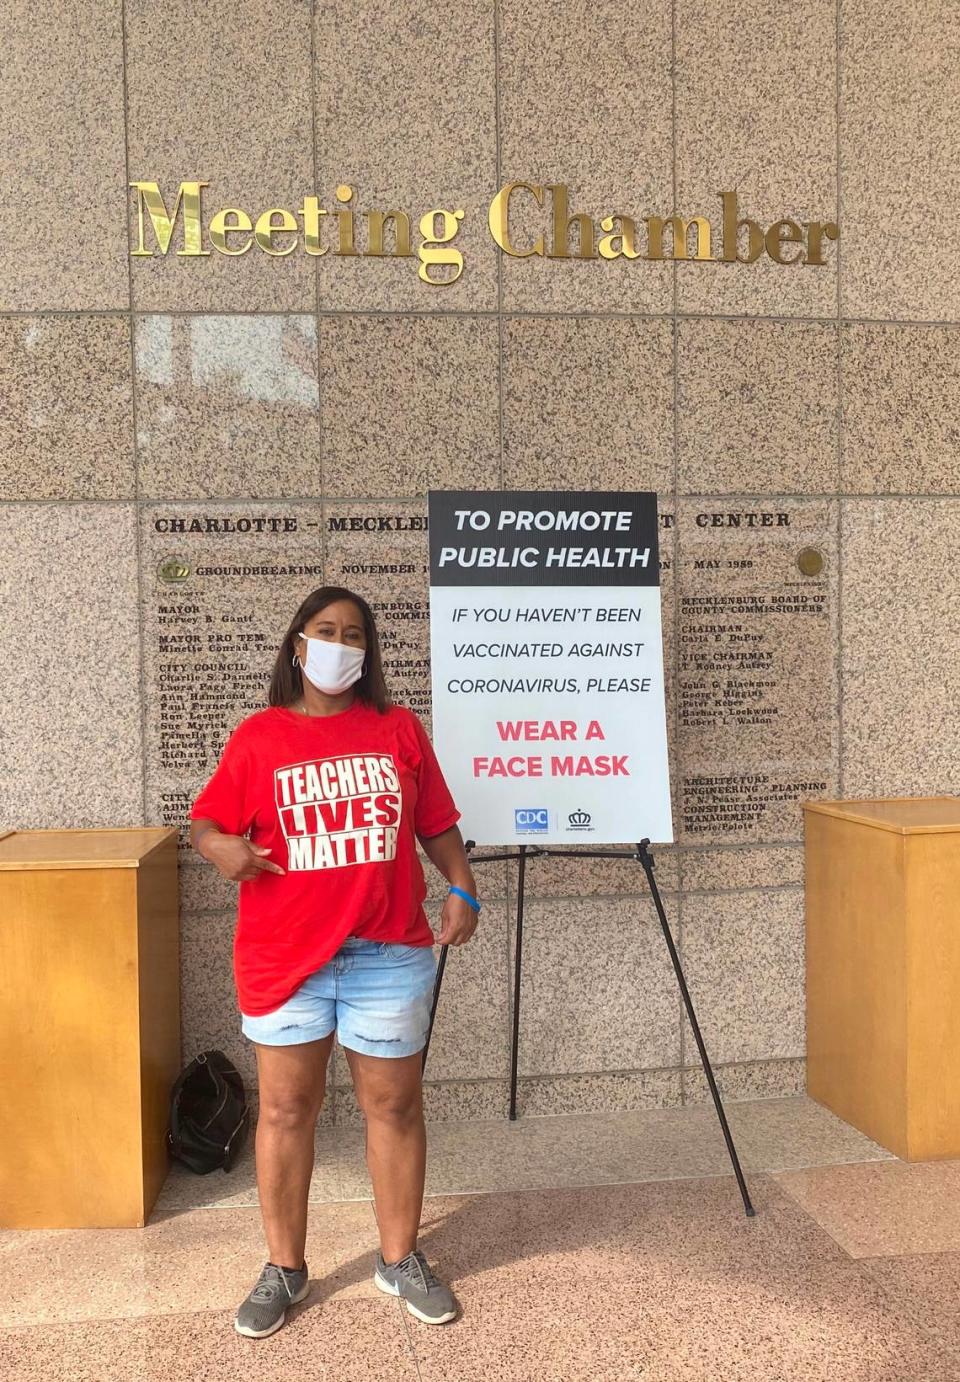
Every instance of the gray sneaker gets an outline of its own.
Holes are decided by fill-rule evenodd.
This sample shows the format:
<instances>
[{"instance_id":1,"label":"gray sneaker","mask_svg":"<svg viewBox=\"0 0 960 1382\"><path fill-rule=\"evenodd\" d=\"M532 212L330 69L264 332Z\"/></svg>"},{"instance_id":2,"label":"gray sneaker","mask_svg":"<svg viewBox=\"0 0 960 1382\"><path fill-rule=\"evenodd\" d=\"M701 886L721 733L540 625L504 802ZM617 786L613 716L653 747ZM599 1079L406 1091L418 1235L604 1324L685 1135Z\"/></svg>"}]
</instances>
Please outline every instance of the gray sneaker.
<instances>
[{"instance_id":1,"label":"gray sneaker","mask_svg":"<svg viewBox=\"0 0 960 1382\"><path fill-rule=\"evenodd\" d=\"M235 1320L235 1327L238 1333L249 1337L260 1338L269 1336L283 1325L287 1308L305 1298L309 1291L308 1271L305 1264L301 1271L288 1271L268 1263L264 1268L254 1288L239 1308Z\"/></svg>"},{"instance_id":2,"label":"gray sneaker","mask_svg":"<svg viewBox=\"0 0 960 1382\"><path fill-rule=\"evenodd\" d=\"M458 1311L453 1293L434 1276L422 1252L416 1249L396 1264L388 1266L378 1252L374 1282L381 1291L404 1298L409 1312L427 1324L441 1324L452 1320Z\"/></svg>"}]
</instances>

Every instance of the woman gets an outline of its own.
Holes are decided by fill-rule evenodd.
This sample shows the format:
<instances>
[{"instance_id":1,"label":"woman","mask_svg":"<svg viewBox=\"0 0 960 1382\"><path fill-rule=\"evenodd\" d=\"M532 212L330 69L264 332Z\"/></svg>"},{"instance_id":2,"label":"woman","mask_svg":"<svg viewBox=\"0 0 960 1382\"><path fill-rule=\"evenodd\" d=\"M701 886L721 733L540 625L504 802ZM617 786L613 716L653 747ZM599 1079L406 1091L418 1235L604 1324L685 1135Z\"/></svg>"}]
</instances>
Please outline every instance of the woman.
<instances>
[{"instance_id":1,"label":"woman","mask_svg":"<svg viewBox=\"0 0 960 1382\"><path fill-rule=\"evenodd\" d=\"M191 845L227 879L241 882L233 963L244 1034L256 1045L260 1104L256 1141L257 1180L270 1261L236 1315L235 1328L244 1336L265 1337L281 1327L287 1307L309 1292L304 1248L315 1133L335 1031L344 1049L367 1130L367 1153L381 1239L373 1280L380 1289L405 1299L409 1311L427 1323L445 1323L457 1313L453 1295L433 1274L416 1243L424 1189L425 1143L420 1074L435 976L434 939L422 905L426 889L415 840L452 886L442 911L440 942L459 946L471 938L478 919L475 883L457 824L459 816L424 730L413 713L388 702L374 617L367 602L344 588L323 587L302 602L283 640L270 682L269 707L243 720L226 743L220 763L191 808Z\"/></svg>"}]
</instances>

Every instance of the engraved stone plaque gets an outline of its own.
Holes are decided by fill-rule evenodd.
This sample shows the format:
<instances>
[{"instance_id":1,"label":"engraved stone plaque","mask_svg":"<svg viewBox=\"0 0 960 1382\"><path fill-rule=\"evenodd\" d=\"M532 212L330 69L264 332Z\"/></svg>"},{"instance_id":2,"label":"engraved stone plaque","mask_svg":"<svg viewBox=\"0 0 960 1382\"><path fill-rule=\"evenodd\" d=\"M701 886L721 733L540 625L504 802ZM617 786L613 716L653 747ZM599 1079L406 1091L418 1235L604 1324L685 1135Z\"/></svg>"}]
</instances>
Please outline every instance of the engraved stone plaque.
<instances>
[{"instance_id":1,"label":"engraved stone plaque","mask_svg":"<svg viewBox=\"0 0 960 1382\"><path fill-rule=\"evenodd\" d=\"M207 502L150 506L143 513L144 658L146 682L147 801L151 820L179 827L185 840L188 812L194 796L215 767L225 741L240 719L266 706L270 672L286 627L304 596L322 584L322 510L318 503Z\"/></svg>"},{"instance_id":2,"label":"engraved stone plaque","mask_svg":"<svg viewBox=\"0 0 960 1382\"><path fill-rule=\"evenodd\" d=\"M698 498L681 502L678 515L679 600L678 699L681 783L680 838L686 843L724 843L799 839L803 830L799 801L832 795L836 786L837 694L835 657L836 505L796 500L754 501ZM806 556L816 550L822 562Z\"/></svg>"}]
</instances>

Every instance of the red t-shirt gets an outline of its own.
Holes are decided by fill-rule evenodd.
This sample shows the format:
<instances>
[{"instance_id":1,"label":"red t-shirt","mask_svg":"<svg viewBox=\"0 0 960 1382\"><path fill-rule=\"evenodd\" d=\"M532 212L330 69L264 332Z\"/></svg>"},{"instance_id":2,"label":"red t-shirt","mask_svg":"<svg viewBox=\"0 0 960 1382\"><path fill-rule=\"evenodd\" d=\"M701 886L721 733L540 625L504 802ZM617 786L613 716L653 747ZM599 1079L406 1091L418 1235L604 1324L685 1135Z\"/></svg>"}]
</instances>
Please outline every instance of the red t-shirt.
<instances>
[{"instance_id":1,"label":"red t-shirt","mask_svg":"<svg viewBox=\"0 0 960 1382\"><path fill-rule=\"evenodd\" d=\"M434 939L422 905L427 890L415 840L444 832L460 818L424 728L410 710L393 706L384 715L358 698L347 710L328 716L313 716L274 706L242 720L228 740L217 768L191 807L191 819L210 818L227 834L248 835L252 843L269 848L269 858L287 871L282 875L263 870L255 879L241 882L234 948L234 970L240 1009L248 1015L263 1015L281 1006L309 975L328 962L348 936L426 946Z\"/></svg>"}]
</instances>

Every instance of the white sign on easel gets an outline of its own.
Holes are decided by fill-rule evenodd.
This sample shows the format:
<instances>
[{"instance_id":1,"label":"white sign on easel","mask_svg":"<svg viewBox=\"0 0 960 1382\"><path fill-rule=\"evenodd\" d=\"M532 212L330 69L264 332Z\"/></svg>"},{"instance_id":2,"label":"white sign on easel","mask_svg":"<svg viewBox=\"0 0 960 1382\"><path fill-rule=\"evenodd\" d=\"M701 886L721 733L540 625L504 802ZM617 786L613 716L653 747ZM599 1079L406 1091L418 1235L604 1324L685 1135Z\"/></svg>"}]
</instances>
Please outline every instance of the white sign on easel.
<instances>
[{"instance_id":1,"label":"white sign on easel","mask_svg":"<svg viewBox=\"0 0 960 1382\"><path fill-rule=\"evenodd\" d=\"M461 830L479 845L632 843L644 838L667 843L673 839L665 720L656 497L654 493L435 491L430 492L431 647L434 745L462 817Z\"/></svg>"}]
</instances>

